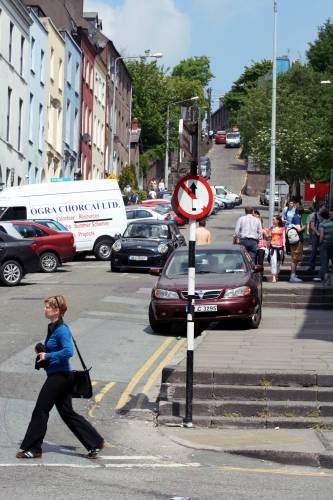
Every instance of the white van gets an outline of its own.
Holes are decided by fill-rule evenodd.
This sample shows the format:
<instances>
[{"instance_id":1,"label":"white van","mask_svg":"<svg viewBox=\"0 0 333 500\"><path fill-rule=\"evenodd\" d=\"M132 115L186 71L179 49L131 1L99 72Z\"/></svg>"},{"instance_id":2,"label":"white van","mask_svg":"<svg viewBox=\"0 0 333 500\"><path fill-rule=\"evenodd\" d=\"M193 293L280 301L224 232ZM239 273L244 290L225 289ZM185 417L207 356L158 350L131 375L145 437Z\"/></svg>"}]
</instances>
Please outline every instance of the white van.
<instances>
[{"instance_id":1,"label":"white van","mask_svg":"<svg viewBox=\"0 0 333 500\"><path fill-rule=\"evenodd\" d=\"M82 252L88 254L94 253L97 259L106 260L110 259L112 243L126 230L127 223L126 214L123 200L119 186L116 180L85 180L81 181L55 182L38 184L32 184L8 188L0 192L0 220L51 219L57 220L71 231L74 235L77 252Z\"/></svg>"}]
</instances>

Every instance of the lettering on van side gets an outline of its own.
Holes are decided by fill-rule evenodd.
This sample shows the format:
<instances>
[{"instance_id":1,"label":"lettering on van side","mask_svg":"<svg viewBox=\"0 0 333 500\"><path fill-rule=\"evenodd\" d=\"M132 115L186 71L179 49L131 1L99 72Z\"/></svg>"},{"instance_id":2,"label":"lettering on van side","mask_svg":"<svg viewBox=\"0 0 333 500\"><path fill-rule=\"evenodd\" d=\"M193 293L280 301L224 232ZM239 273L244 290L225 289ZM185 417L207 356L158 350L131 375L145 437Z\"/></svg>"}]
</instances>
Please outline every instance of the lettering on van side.
<instances>
[{"instance_id":1,"label":"lettering on van side","mask_svg":"<svg viewBox=\"0 0 333 500\"><path fill-rule=\"evenodd\" d=\"M95 202L91 202L61 205L57 206L33 207L30 209L32 216L39 215L48 215L61 214L73 212L86 212L99 210L114 209L120 207L118 201L100 201Z\"/></svg>"}]
</instances>

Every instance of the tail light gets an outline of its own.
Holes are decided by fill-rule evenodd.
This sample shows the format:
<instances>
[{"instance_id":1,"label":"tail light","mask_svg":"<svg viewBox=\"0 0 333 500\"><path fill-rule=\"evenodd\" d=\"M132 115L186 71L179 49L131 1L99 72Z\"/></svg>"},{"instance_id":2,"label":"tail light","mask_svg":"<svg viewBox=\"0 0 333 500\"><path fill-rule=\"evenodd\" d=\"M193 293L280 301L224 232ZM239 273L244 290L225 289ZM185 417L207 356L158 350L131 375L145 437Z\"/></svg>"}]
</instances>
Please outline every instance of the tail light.
<instances>
[{"instance_id":1,"label":"tail light","mask_svg":"<svg viewBox=\"0 0 333 500\"><path fill-rule=\"evenodd\" d=\"M164 220L169 220L169 217L167 216L165 216Z\"/></svg>"},{"instance_id":2,"label":"tail light","mask_svg":"<svg viewBox=\"0 0 333 500\"><path fill-rule=\"evenodd\" d=\"M31 242L30 247L32 251L36 251L37 249L37 244L36 243L32 243Z\"/></svg>"}]
</instances>

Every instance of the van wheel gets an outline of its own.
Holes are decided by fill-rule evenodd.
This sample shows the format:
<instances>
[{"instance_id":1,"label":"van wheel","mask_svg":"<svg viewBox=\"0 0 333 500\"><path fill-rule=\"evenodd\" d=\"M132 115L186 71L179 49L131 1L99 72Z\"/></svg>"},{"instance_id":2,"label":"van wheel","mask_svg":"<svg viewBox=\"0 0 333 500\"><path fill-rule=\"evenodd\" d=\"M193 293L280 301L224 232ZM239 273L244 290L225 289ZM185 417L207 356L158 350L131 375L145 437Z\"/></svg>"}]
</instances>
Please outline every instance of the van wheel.
<instances>
[{"instance_id":1,"label":"van wheel","mask_svg":"<svg viewBox=\"0 0 333 500\"><path fill-rule=\"evenodd\" d=\"M42 254L40 258L40 262L41 268L43 272L51 273L56 271L59 265L59 261L57 256L52 252L46 252Z\"/></svg>"},{"instance_id":2,"label":"van wheel","mask_svg":"<svg viewBox=\"0 0 333 500\"><path fill-rule=\"evenodd\" d=\"M19 284L22 278L23 274L21 265L17 261L11 260L4 263L0 268L0 281L6 285L11 287Z\"/></svg>"},{"instance_id":3,"label":"van wheel","mask_svg":"<svg viewBox=\"0 0 333 500\"><path fill-rule=\"evenodd\" d=\"M101 260L103 261L110 260L111 254L112 246L114 242L112 239L102 239L95 244L94 249L94 254L97 260Z\"/></svg>"}]
</instances>

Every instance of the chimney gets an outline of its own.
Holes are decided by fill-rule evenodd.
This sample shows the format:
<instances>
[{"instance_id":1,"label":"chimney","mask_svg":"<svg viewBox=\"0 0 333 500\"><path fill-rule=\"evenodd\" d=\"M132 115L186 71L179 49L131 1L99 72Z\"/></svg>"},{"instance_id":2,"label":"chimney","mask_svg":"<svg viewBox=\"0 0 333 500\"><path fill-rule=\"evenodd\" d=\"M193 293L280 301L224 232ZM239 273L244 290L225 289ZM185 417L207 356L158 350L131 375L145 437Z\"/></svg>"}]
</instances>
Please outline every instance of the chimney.
<instances>
[{"instance_id":1,"label":"chimney","mask_svg":"<svg viewBox=\"0 0 333 500\"><path fill-rule=\"evenodd\" d=\"M132 123L132 130L137 130L139 128L138 119L139 118L133 118Z\"/></svg>"}]
</instances>

